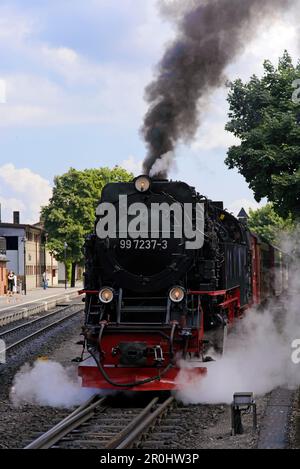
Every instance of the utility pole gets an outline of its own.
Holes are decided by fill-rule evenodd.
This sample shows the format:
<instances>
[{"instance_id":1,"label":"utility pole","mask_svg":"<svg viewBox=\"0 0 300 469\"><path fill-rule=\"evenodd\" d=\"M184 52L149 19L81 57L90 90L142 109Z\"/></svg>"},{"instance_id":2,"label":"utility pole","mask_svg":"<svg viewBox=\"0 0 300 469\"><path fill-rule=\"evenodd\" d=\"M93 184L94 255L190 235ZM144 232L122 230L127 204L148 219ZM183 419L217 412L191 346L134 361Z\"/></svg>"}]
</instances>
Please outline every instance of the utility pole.
<instances>
[{"instance_id":1,"label":"utility pole","mask_svg":"<svg viewBox=\"0 0 300 469\"><path fill-rule=\"evenodd\" d=\"M24 271L24 295L27 295L26 277L26 243L27 239L26 238L26 233L25 235L22 239L23 245L23 250L24 266L23 265Z\"/></svg>"},{"instance_id":2,"label":"utility pole","mask_svg":"<svg viewBox=\"0 0 300 469\"><path fill-rule=\"evenodd\" d=\"M48 234L46 231L44 234L44 255L43 268L41 273L42 275L42 281L43 279L46 284L46 288L48 286L47 283L47 248ZM43 276L45 271L45 280ZM45 288L45 285L44 286Z\"/></svg>"}]
</instances>

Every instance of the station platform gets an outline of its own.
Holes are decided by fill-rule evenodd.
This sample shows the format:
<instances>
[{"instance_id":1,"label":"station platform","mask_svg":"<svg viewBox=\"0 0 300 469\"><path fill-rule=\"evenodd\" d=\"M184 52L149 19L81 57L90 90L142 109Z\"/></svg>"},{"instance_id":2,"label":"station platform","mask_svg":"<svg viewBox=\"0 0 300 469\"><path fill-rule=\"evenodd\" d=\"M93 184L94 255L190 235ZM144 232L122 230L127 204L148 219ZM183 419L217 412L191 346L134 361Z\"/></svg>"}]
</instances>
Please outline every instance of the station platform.
<instances>
[{"instance_id":1,"label":"station platform","mask_svg":"<svg viewBox=\"0 0 300 469\"><path fill-rule=\"evenodd\" d=\"M40 288L27 292L27 295L23 295L15 294L11 297L6 296L4 297L0 297L0 326L6 325L17 320L23 319L53 308L61 303L66 303L74 299L79 298L78 292L82 287L81 283L74 288L71 288L57 287L44 289Z\"/></svg>"}]
</instances>

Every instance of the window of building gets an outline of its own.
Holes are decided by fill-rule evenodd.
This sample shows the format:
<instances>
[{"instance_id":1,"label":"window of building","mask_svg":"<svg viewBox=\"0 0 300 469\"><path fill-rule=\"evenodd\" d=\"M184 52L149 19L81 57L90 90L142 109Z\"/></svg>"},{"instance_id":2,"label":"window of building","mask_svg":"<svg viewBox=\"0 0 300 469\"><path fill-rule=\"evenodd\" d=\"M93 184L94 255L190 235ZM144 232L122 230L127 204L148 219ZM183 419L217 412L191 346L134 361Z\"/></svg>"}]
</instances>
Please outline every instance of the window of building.
<instances>
[{"instance_id":1,"label":"window of building","mask_svg":"<svg viewBox=\"0 0 300 469\"><path fill-rule=\"evenodd\" d=\"M26 275L34 275L34 267L32 266L26 266Z\"/></svg>"},{"instance_id":2,"label":"window of building","mask_svg":"<svg viewBox=\"0 0 300 469\"><path fill-rule=\"evenodd\" d=\"M16 236L7 236L6 238L6 242L7 248L6 246L7 251L17 251L18 249L18 237Z\"/></svg>"}]
</instances>

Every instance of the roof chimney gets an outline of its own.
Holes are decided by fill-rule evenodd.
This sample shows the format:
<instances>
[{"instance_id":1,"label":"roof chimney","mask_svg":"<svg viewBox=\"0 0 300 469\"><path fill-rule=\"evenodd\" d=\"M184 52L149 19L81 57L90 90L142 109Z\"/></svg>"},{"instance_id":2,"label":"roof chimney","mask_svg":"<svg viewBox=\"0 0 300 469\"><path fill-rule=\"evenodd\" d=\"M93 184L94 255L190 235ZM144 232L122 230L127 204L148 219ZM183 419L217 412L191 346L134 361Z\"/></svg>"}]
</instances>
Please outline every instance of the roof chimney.
<instances>
[{"instance_id":1,"label":"roof chimney","mask_svg":"<svg viewBox=\"0 0 300 469\"><path fill-rule=\"evenodd\" d=\"M6 238L2 237L0 237L0 257L6 255Z\"/></svg>"},{"instance_id":2,"label":"roof chimney","mask_svg":"<svg viewBox=\"0 0 300 469\"><path fill-rule=\"evenodd\" d=\"M14 211L13 214L13 223L16 224L20 224L20 212L18 211Z\"/></svg>"}]
</instances>

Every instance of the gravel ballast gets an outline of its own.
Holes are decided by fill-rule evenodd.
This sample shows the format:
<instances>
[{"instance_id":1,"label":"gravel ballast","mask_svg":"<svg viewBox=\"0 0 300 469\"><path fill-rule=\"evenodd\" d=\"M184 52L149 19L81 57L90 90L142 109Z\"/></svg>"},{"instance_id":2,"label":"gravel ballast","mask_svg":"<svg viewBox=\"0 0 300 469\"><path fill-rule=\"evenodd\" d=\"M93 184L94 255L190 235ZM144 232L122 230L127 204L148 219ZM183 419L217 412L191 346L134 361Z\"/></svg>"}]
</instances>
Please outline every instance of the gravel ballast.
<instances>
[{"instance_id":1,"label":"gravel ballast","mask_svg":"<svg viewBox=\"0 0 300 469\"><path fill-rule=\"evenodd\" d=\"M80 330L83 317L79 315L61 326L42 337L33 344L20 349L10 362L9 366L1 376L0 389L0 448L22 448L58 422L71 412L71 409L56 408L25 404L20 407L14 407L10 401L9 394L15 374L24 363L33 363L39 356L45 356L61 364L65 367L74 367L74 374L78 365L71 360L79 356L82 348L77 343L80 339ZM256 397L258 418L258 431L254 432L252 428L252 415L243 416L244 435L231 436L231 410L229 405L199 405L183 406L179 403L172 428L172 434L167 438L161 437L165 427L172 425L172 414L161 421L161 425L156 427L141 447L147 449L252 449L258 446L259 429L261 428L270 396ZM290 428L290 447L294 448L299 447L300 436L299 413L299 400L295 399Z\"/></svg>"}]
</instances>

